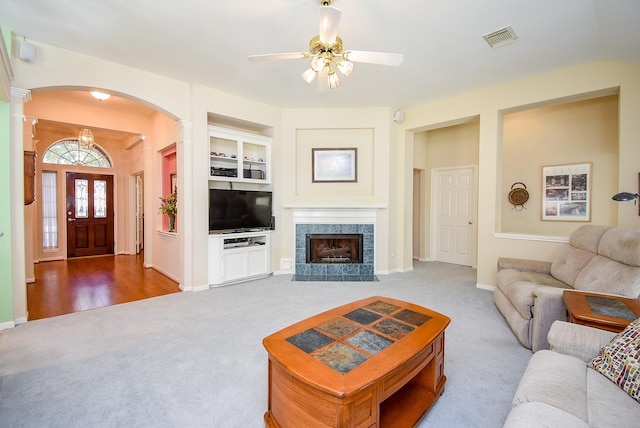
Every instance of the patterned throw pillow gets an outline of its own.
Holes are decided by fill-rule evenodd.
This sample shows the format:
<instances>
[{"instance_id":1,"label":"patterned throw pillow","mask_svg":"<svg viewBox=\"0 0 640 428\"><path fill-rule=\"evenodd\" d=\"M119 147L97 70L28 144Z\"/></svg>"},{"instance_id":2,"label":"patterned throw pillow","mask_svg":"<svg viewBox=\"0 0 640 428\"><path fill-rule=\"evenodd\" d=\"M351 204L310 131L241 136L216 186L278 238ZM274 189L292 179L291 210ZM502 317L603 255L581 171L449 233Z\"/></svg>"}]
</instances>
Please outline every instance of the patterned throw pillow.
<instances>
[{"instance_id":1,"label":"patterned throw pillow","mask_svg":"<svg viewBox=\"0 0 640 428\"><path fill-rule=\"evenodd\" d=\"M589 362L589 366L599 372L612 381L630 395L631 397L640 402L640 318L634 321L621 332L613 338L611 342L603 347L599 355L594 358Z\"/></svg>"}]
</instances>

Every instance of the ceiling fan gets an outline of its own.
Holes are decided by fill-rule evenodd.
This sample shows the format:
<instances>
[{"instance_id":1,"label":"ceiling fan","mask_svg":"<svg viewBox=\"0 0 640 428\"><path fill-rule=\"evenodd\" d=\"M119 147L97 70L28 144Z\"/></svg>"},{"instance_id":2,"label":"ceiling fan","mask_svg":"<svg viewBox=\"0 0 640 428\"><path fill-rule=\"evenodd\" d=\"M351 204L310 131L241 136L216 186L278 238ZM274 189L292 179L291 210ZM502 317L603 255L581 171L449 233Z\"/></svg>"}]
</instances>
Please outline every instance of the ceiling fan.
<instances>
[{"instance_id":1,"label":"ceiling fan","mask_svg":"<svg viewBox=\"0 0 640 428\"><path fill-rule=\"evenodd\" d=\"M334 68L338 69L343 75L349 76L353 70L355 62L394 66L398 66L404 61L404 56L400 54L364 51L344 50L342 40L337 35L342 11L330 5L332 0L320 0L320 24L319 33L310 40L308 52L300 52L254 55L249 56L250 61L282 60L311 58L310 68L300 75L307 83L311 84L318 77L318 89L328 88L333 89L338 87L341 82Z\"/></svg>"}]
</instances>

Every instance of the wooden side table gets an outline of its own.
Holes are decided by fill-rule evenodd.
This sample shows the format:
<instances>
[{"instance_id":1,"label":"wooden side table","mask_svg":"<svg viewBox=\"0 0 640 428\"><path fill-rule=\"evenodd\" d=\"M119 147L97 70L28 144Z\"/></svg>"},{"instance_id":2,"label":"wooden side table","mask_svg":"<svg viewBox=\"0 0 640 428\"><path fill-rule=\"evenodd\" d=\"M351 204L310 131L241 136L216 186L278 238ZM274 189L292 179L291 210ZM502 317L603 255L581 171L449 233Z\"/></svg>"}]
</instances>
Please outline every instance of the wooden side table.
<instances>
[{"instance_id":1,"label":"wooden side table","mask_svg":"<svg viewBox=\"0 0 640 428\"><path fill-rule=\"evenodd\" d=\"M567 321L614 332L620 332L629 324L634 320L640 316L640 300L615 295L611 295L573 290L564 290L563 297L567 310Z\"/></svg>"}]
</instances>

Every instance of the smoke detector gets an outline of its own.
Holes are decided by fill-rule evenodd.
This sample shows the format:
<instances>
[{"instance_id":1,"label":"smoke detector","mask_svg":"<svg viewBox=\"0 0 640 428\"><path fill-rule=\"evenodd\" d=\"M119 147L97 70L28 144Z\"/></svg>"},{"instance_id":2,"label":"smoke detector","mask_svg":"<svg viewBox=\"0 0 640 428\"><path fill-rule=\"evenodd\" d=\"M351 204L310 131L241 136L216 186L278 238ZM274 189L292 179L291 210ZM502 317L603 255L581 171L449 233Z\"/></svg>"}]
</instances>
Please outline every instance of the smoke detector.
<instances>
[{"instance_id":1,"label":"smoke detector","mask_svg":"<svg viewBox=\"0 0 640 428\"><path fill-rule=\"evenodd\" d=\"M483 37L488 44L492 47L497 47L505 45L515 41L518 37L510 25L485 35Z\"/></svg>"}]
</instances>

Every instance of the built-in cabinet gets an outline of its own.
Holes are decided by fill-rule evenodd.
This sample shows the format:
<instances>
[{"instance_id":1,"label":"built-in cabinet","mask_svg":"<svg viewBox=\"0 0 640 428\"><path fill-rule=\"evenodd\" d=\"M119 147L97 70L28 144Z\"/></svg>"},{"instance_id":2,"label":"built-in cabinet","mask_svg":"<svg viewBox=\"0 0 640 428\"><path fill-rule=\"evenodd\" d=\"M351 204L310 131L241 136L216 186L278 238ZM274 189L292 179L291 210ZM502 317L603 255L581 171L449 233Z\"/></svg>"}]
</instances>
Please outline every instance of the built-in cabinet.
<instances>
[{"instance_id":1,"label":"built-in cabinet","mask_svg":"<svg viewBox=\"0 0 640 428\"><path fill-rule=\"evenodd\" d=\"M271 237L272 231L230 233L210 234L208 243L209 265L208 281L210 285L223 285L266 276L270 275L273 271Z\"/></svg>"},{"instance_id":2,"label":"built-in cabinet","mask_svg":"<svg viewBox=\"0 0 640 428\"><path fill-rule=\"evenodd\" d=\"M210 152L209 173L210 187L220 186L223 182L233 184L269 185L271 181L271 137L210 125L208 131ZM272 230L231 233L210 233L208 245L208 283L213 286L230 284L273 274L273 261L271 240Z\"/></svg>"},{"instance_id":3,"label":"built-in cabinet","mask_svg":"<svg viewBox=\"0 0 640 428\"><path fill-rule=\"evenodd\" d=\"M214 126L209 126L210 164L209 179L215 181L257 183L262 184L269 184L271 180L270 163L271 141L270 137Z\"/></svg>"}]
</instances>

